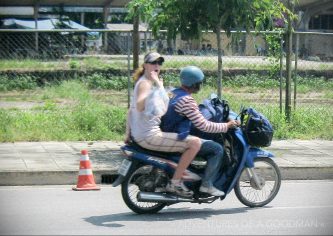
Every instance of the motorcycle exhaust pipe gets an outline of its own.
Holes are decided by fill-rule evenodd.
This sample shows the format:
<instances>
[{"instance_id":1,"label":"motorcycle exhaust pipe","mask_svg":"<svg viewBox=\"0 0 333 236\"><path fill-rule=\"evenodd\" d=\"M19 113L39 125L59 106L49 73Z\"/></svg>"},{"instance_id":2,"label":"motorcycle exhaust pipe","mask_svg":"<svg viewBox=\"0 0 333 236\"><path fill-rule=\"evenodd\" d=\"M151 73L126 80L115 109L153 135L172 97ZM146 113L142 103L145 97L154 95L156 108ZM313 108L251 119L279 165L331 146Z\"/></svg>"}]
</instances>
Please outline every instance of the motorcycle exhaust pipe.
<instances>
[{"instance_id":1,"label":"motorcycle exhaust pipe","mask_svg":"<svg viewBox=\"0 0 333 236\"><path fill-rule=\"evenodd\" d=\"M194 200L192 199L184 198L173 195L168 194L164 193L143 192L139 192L137 198L138 196L138 201L145 202L156 202L169 203L188 202L194 202Z\"/></svg>"}]
</instances>

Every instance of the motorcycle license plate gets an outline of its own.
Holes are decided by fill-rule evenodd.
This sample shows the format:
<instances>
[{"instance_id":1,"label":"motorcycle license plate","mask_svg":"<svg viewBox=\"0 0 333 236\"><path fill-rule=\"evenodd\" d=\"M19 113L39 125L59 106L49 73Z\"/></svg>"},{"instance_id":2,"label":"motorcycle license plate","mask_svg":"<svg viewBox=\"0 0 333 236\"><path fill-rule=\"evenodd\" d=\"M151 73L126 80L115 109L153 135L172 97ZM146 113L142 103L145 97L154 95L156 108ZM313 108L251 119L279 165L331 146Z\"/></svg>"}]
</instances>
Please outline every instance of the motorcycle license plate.
<instances>
[{"instance_id":1,"label":"motorcycle license plate","mask_svg":"<svg viewBox=\"0 0 333 236\"><path fill-rule=\"evenodd\" d=\"M132 162L126 159L124 159L121 164L118 170L118 173L123 176L126 176L127 172L128 172L130 167L132 163Z\"/></svg>"}]
</instances>

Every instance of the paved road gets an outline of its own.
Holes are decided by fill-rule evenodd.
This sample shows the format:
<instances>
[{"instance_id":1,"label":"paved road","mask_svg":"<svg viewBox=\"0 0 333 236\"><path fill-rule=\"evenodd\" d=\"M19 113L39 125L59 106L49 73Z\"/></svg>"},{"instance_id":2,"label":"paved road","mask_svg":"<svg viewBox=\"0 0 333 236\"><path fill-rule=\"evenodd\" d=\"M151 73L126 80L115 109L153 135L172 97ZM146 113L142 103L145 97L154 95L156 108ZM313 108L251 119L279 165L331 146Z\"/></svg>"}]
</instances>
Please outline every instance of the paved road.
<instances>
[{"instance_id":1,"label":"paved road","mask_svg":"<svg viewBox=\"0 0 333 236\"><path fill-rule=\"evenodd\" d=\"M103 142L30 142L0 143L0 185L41 185L48 184L52 185L65 184L75 184L77 180L79 165L80 152L83 148L88 150L96 183L108 182L115 175L122 160L122 154L119 148L124 143L118 142L107 141ZM333 179L333 141L327 141L313 140L309 141L299 140L284 140L280 141L273 141L271 146L266 149L273 152L276 156L275 160L281 169L282 173L283 179Z\"/></svg>"},{"instance_id":2,"label":"paved road","mask_svg":"<svg viewBox=\"0 0 333 236\"><path fill-rule=\"evenodd\" d=\"M215 202L211 204L200 204L182 203L169 206L157 214L147 215L137 215L130 211L122 200L119 187L115 188L103 184L101 191L86 191L82 192L72 191L70 186L66 185L58 186L0 186L0 235L119 235L245 235L281 235L332 235L333 229L333 204L332 200L333 188L333 181L283 181L280 191L274 200L264 208L248 208L241 204L232 192L225 200Z\"/></svg>"}]
</instances>

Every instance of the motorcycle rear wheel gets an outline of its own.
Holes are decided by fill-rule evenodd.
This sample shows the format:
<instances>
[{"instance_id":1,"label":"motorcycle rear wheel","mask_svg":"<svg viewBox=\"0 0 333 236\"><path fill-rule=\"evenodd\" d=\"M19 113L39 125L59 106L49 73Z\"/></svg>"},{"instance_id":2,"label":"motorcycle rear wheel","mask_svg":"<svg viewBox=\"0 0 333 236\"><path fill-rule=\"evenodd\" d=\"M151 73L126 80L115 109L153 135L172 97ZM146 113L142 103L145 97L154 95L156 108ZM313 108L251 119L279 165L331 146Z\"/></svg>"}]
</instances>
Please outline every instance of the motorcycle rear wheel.
<instances>
[{"instance_id":1,"label":"motorcycle rear wheel","mask_svg":"<svg viewBox=\"0 0 333 236\"><path fill-rule=\"evenodd\" d=\"M256 158L254 161L254 170L259 179L260 186L256 186L256 185L252 177L250 177L245 169L243 169L239 178L234 188L235 193L240 202L247 206L252 207L261 207L267 204L273 200L277 194L280 188L281 182L281 174L279 168L273 160L269 158Z\"/></svg>"},{"instance_id":2,"label":"motorcycle rear wheel","mask_svg":"<svg viewBox=\"0 0 333 236\"><path fill-rule=\"evenodd\" d=\"M156 213L163 209L166 205L165 203L149 202L139 202L137 196L140 191L139 187L136 183L136 179L137 180L141 177L148 174L152 169L150 165L144 165L140 163L133 162L128 174L123 182L121 186L121 191L123 199L126 205L134 212L140 214L149 214Z\"/></svg>"}]
</instances>

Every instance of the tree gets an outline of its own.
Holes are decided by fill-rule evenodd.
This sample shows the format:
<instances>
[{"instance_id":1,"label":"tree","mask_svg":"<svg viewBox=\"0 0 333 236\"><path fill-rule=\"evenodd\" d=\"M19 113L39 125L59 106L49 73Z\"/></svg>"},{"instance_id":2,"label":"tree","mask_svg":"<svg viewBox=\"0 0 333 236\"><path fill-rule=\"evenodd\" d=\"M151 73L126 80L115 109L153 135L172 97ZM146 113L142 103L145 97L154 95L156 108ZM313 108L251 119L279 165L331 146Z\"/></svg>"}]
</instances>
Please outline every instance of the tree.
<instances>
[{"instance_id":1,"label":"tree","mask_svg":"<svg viewBox=\"0 0 333 236\"><path fill-rule=\"evenodd\" d=\"M168 38L175 38L178 33L187 38L192 39L199 39L203 30L212 30L216 35L218 45L218 96L221 97L222 83L222 57L221 30L225 30L229 38L232 30L239 31L246 30L247 32L254 29L259 30L270 28L273 24L273 18L284 18L282 12L288 11L279 0L165 0L161 1L143 0L132 0L128 6L129 11L131 16L138 14L143 21L147 22L152 29L155 36L160 29L168 29ZM136 13L134 12L135 6L138 10Z\"/></svg>"},{"instance_id":2,"label":"tree","mask_svg":"<svg viewBox=\"0 0 333 236\"><path fill-rule=\"evenodd\" d=\"M167 37L168 47L171 47L171 43L176 37L177 33L182 32L177 29L181 22L179 16L180 18L180 13L175 5L171 4L175 1L168 1L170 0L162 1L140 0L134 0L129 2L127 6L129 10L128 19L132 19L134 25L138 23L138 19L148 24L152 30L154 37L159 37L159 31L162 29L167 29ZM138 57L133 55L134 59L133 64L135 68L138 64ZM139 31L133 31L133 38L138 38ZM139 45L133 45L133 49L139 48ZM135 43L139 44L139 41Z\"/></svg>"},{"instance_id":3,"label":"tree","mask_svg":"<svg viewBox=\"0 0 333 236\"><path fill-rule=\"evenodd\" d=\"M288 7L289 11L287 15L287 24L288 22L286 33L286 75L287 73L286 80L286 93L285 110L285 114L287 122L290 122L291 116L291 78L292 70L291 66L292 46L292 41L293 25L293 21L295 18L293 14L292 14L294 7L294 0L288 0Z\"/></svg>"}]
</instances>

